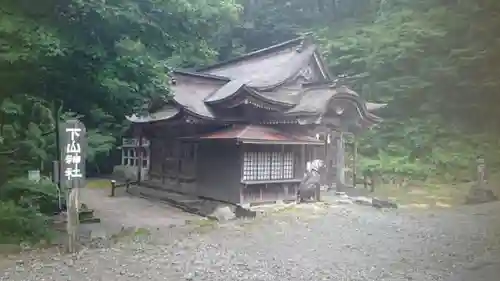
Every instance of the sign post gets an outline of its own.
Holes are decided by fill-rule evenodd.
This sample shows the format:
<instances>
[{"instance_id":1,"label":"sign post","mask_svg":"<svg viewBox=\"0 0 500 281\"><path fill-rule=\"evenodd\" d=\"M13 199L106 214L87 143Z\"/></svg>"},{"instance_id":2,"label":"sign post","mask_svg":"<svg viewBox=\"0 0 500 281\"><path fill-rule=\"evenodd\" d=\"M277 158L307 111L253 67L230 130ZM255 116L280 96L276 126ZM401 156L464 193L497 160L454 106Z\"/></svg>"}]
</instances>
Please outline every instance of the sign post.
<instances>
[{"instance_id":1,"label":"sign post","mask_svg":"<svg viewBox=\"0 0 500 281\"><path fill-rule=\"evenodd\" d=\"M70 120L61 124L59 134L61 147L60 180L62 190L66 191L67 220L68 244L67 250L71 253L76 252L78 234L79 216L79 188L85 187L85 157L87 143L86 142L86 130L84 125L78 120Z\"/></svg>"}]
</instances>

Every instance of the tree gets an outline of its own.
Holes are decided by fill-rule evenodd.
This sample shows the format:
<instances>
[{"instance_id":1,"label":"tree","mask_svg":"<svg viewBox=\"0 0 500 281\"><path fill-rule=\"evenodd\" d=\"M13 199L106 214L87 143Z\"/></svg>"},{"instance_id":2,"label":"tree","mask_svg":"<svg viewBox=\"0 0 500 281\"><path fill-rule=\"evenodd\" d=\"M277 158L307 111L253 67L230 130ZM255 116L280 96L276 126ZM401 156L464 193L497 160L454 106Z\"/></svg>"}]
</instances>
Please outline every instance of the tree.
<instances>
[{"instance_id":1,"label":"tree","mask_svg":"<svg viewBox=\"0 0 500 281\"><path fill-rule=\"evenodd\" d=\"M40 162L52 160L55 156L50 146L54 136L50 133L54 128L54 111L62 107L62 113L71 112L79 116L89 129L89 139L93 147L90 157L109 150L125 127L124 116L134 112L148 100L155 98L169 99L169 74L172 67L190 66L214 60L218 53L209 44L210 33L218 31L220 27L235 20L238 13L238 6L230 0L185 1L181 0L114 1L80 0L63 1L55 0L34 1L22 0L5 0L0 9L0 79L7 82L0 85L0 135L1 155L5 155L1 165L12 167L8 171L25 170L30 167L38 167ZM6 159L19 159L13 164ZM1 182L8 175L3 175Z\"/></svg>"},{"instance_id":2,"label":"tree","mask_svg":"<svg viewBox=\"0 0 500 281\"><path fill-rule=\"evenodd\" d=\"M500 4L492 0L482 1L459 1L357 0L353 1L241 0L244 10L241 23L229 34L233 41L242 42L248 50L259 48L290 38L306 31L312 31L320 44L332 73L343 78L342 82L350 86L367 99L389 103L388 108L381 112L385 120L380 127L367 133L361 142L361 154L379 164L377 169L385 173L411 174L419 177L434 174L458 173L467 169L477 154L486 154L498 163L498 125L499 116L496 110L499 66L499 57L496 51L500 36L495 28L499 22L498 12Z\"/></svg>"}]
</instances>

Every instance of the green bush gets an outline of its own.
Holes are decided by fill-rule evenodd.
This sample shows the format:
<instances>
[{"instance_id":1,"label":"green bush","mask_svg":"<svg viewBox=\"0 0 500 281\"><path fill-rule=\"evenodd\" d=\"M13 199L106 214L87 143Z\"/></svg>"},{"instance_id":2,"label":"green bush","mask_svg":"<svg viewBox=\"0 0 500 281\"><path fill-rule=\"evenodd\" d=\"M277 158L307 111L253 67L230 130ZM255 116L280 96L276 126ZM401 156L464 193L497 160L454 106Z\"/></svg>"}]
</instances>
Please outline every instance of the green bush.
<instances>
[{"instance_id":1,"label":"green bush","mask_svg":"<svg viewBox=\"0 0 500 281\"><path fill-rule=\"evenodd\" d=\"M18 205L13 201L0 201L0 244L18 244L22 242L28 242L35 243L44 240L49 240L51 232L49 226L49 217L40 213L37 209L23 207Z\"/></svg>"},{"instance_id":2,"label":"green bush","mask_svg":"<svg viewBox=\"0 0 500 281\"><path fill-rule=\"evenodd\" d=\"M8 182L1 187L0 188L0 201L11 201L21 207L38 210L41 214L51 215L58 210L58 199L57 186L47 179L43 179L38 182L31 181L25 178L18 178Z\"/></svg>"}]
</instances>

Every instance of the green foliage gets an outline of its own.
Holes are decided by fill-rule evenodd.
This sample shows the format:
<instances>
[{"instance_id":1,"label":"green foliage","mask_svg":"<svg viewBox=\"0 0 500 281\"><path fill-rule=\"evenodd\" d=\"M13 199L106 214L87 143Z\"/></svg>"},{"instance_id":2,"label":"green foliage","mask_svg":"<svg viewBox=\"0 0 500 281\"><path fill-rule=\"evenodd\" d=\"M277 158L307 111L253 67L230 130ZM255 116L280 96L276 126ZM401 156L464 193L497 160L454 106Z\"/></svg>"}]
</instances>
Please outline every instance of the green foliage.
<instances>
[{"instance_id":1,"label":"green foliage","mask_svg":"<svg viewBox=\"0 0 500 281\"><path fill-rule=\"evenodd\" d=\"M8 182L0 188L0 201L13 202L18 206L32 210L35 210L46 215L53 215L58 209L58 198L57 185L46 179L42 179L38 182L31 181L25 178L17 178Z\"/></svg>"},{"instance_id":2,"label":"green foliage","mask_svg":"<svg viewBox=\"0 0 500 281\"><path fill-rule=\"evenodd\" d=\"M0 184L31 169L49 170L51 161L55 159L54 120L57 112L64 118L78 116L87 126L89 134L89 163L98 167L98 161L112 149L127 126L123 116L139 110L146 100L169 98L169 73L173 67L189 67L208 63L283 41L302 33L312 31L320 45L332 73L369 100L390 103L380 114L386 119L383 124L362 136L360 147L363 168L419 178L437 175L468 175L473 161L478 154L491 156L490 166L500 168L498 142L500 127L496 105L500 102L497 92L499 88L500 58L496 50L500 43L500 36L496 30L500 23L499 2L493 0L479 1L342 0L336 1L314 0L309 1L293 0L143 0L104 1L96 0L43 1L5 0L0 9L0 155Z\"/></svg>"},{"instance_id":3,"label":"green foliage","mask_svg":"<svg viewBox=\"0 0 500 281\"><path fill-rule=\"evenodd\" d=\"M496 30L500 23L499 11L500 5L498 1L421 1L399 0L394 1L374 0L327 1L269 0L247 1L241 0L244 7L242 26L231 33L232 41L243 42L247 49L259 48L296 35L305 31L312 31L320 45L332 73L340 78L340 83L348 85L368 100L388 103L389 107L377 113L385 118L385 123L361 136L360 149L362 169L373 170L382 173L407 177L426 178L438 175L453 179L470 178L475 158L479 155L488 155L488 165L493 169L499 169L500 150L497 142L500 126L497 105L500 99L497 93L499 89L500 59L496 50L500 43L500 35Z\"/></svg>"},{"instance_id":4,"label":"green foliage","mask_svg":"<svg viewBox=\"0 0 500 281\"><path fill-rule=\"evenodd\" d=\"M0 243L11 243L16 244L22 242L29 242L36 243L40 241L49 239L51 234L49 216L53 215L58 209L58 202L57 187L50 181L43 179L39 182L34 182L24 178L19 178L10 181L2 186L0 188Z\"/></svg>"},{"instance_id":5,"label":"green foliage","mask_svg":"<svg viewBox=\"0 0 500 281\"><path fill-rule=\"evenodd\" d=\"M361 154L368 157L377 164L362 164L379 172L414 177L442 175L459 181L464 177L471 178L475 159L478 155L488 155L490 168L499 169L497 160L500 155L498 140L499 117L494 104L498 103L498 95L489 94L499 85L493 73L499 73L498 58L494 47L500 39L493 27L500 22L500 18L493 14L500 8L493 0L480 3L461 2L453 3L397 1L391 4L378 4L377 13L372 13L370 19L350 18L344 28L339 30L324 29L319 33L328 56L328 60L334 73L347 75L346 83L350 84L366 98L390 103L388 107L380 113L387 119L375 130L364 135L361 144Z\"/></svg>"},{"instance_id":6,"label":"green foliage","mask_svg":"<svg viewBox=\"0 0 500 281\"><path fill-rule=\"evenodd\" d=\"M48 239L52 236L49 230L49 221L48 217L40 213L35 209L22 207L11 201L0 201L0 244L18 244L22 242L27 242L36 243L43 239Z\"/></svg>"},{"instance_id":7,"label":"green foliage","mask_svg":"<svg viewBox=\"0 0 500 281\"><path fill-rule=\"evenodd\" d=\"M214 60L217 54L211 34L216 33L230 25L236 20L240 7L231 0L186 1L182 0L111 1L89 0L52 1L5 0L0 9L0 119L0 184L12 177L24 174L30 169L40 169L47 172L56 156L54 127L56 115L62 115L61 119L78 116L87 127L90 147L88 157L89 163L98 166L95 162L112 149L126 127L124 116L134 112L148 100L169 97L169 74L172 67L186 67Z\"/></svg>"}]
</instances>

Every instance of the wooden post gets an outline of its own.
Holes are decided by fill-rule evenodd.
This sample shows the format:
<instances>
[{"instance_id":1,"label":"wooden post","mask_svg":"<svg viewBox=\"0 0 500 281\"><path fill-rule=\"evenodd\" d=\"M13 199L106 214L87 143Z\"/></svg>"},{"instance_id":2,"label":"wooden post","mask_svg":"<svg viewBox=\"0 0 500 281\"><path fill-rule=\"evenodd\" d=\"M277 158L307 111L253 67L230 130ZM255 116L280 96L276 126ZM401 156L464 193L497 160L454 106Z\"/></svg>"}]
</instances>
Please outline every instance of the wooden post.
<instances>
[{"instance_id":1,"label":"wooden post","mask_svg":"<svg viewBox=\"0 0 500 281\"><path fill-rule=\"evenodd\" d=\"M78 237L79 215L79 208L78 206L79 202L78 198L79 188L75 183L69 192L67 203L67 226L68 240L67 251L70 253L74 253L77 251Z\"/></svg>"},{"instance_id":2,"label":"wooden post","mask_svg":"<svg viewBox=\"0 0 500 281\"><path fill-rule=\"evenodd\" d=\"M374 192L376 187L375 184L376 186L375 176L373 172L370 174L370 178L371 190L369 191Z\"/></svg>"},{"instance_id":3,"label":"wooden post","mask_svg":"<svg viewBox=\"0 0 500 281\"><path fill-rule=\"evenodd\" d=\"M78 237L79 215L79 188L85 187L85 158L87 145L86 140L86 135L85 126L77 120L69 120L59 127L62 147L61 152L61 170L60 174L61 186L67 190L67 221L68 243L67 248L68 252L73 253L77 251Z\"/></svg>"},{"instance_id":4,"label":"wooden post","mask_svg":"<svg viewBox=\"0 0 500 281\"><path fill-rule=\"evenodd\" d=\"M176 147L175 151L176 159L176 179L178 187L180 187L181 179L182 163L181 159L183 151L182 150L183 147L181 142L180 140L176 140Z\"/></svg>"},{"instance_id":5,"label":"wooden post","mask_svg":"<svg viewBox=\"0 0 500 281\"><path fill-rule=\"evenodd\" d=\"M136 153L138 161L139 162L137 166L137 181L138 185L141 181L142 179L142 175L143 157L143 131L141 128L140 130L138 143L136 147Z\"/></svg>"},{"instance_id":6,"label":"wooden post","mask_svg":"<svg viewBox=\"0 0 500 281\"><path fill-rule=\"evenodd\" d=\"M300 150L300 169L302 173L301 177L302 176L305 174L307 165L306 150L306 145L302 144L304 145L301 145ZM284 152L283 155L284 157Z\"/></svg>"},{"instance_id":7,"label":"wooden post","mask_svg":"<svg viewBox=\"0 0 500 281\"><path fill-rule=\"evenodd\" d=\"M164 141L159 141L160 144L161 142L161 180L162 184L165 184L166 178L165 174L166 172L166 168L167 162L166 164L167 155L166 155L168 143Z\"/></svg>"},{"instance_id":8,"label":"wooden post","mask_svg":"<svg viewBox=\"0 0 500 281\"><path fill-rule=\"evenodd\" d=\"M345 182L345 176L344 172L345 168L345 158L344 160L345 154L344 141L343 136L343 132L341 131L338 135L337 140L336 138L337 144L336 159L336 163L337 167L336 168L337 172L336 179L336 189L337 191L341 191L344 186Z\"/></svg>"},{"instance_id":9,"label":"wooden post","mask_svg":"<svg viewBox=\"0 0 500 281\"><path fill-rule=\"evenodd\" d=\"M353 165L352 169L353 177L353 187L356 188L357 178L357 160L358 144L356 135L354 135L353 146Z\"/></svg>"},{"instance_id":10,"label":"wooden post","mask_svg":"<svg viewBox=\"0 0 500 281\"><path fill-rule=\"evenodd\" d=\"M194 165L193 170L194 175L193 175L196 180L198 177L198 153L199 143L197 142L193 144L194 148L193 146L194 151L193 154L194 154L193 161Z\"/></svg>"},{"instance_id":11,"label":"wooden post","mask_svg":"<svg viewBox=\"0 0 500 281\"><path fill-rule=\"evenodd\" d=\"M113 197L115 196L116 182L115 180L111 180L111 192L110 196Z\"/></svg>"},{"instance_id":12,"label":"wooden post","mask_svg":"<svg viewBox=\"0 0 500 281\"><path fill-rule=\"evenodd\" d=\"M325 174L324 176L325 182L328 186L328 188L332 188L333 182L330 181L331 177L332 169L331 161L330 160L332 148L331 144L328 141L330 133L327 129L324 133L324 156Z\"/></svg>"}]
</instances>

